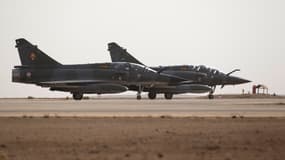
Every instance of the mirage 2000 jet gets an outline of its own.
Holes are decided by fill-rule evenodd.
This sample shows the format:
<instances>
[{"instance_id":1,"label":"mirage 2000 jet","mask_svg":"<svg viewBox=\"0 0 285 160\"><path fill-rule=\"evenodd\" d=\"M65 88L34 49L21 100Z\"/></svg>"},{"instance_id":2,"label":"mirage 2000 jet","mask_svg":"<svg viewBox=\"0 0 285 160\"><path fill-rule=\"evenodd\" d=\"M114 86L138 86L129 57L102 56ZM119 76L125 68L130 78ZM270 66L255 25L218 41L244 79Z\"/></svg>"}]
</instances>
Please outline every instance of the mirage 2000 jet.
<instances>
[{"instance_id":1,"label":"mirage 2000 jet","mask_svg":"<svg viewBox=\"0 0 285 160\"><path fill-rule=\"evenodd\" d=\"M12 82L15 82L31 84L35 84L42 87L47 87L53 91L59 91L70 92L75 100L80 100L83 98L83 94L90 94L95 93L99 94L112 93L119 93L127 91L129 86L138 88L138 92L137 99L141 99L141 91L145 88L149 88L153 86L168 87L173 85L179 89L184 90L195 89L195 87L209 91L211 88L201 85L186 84L185 80L181 78L161 73L142 65L125 62L101 63L88 64L70 65L63 65L50 57L26 40L22 38L16 40L16 44L22 65L14 67L12 71Z\"/></svg>"},{"instance_id":2,"label":"mirage 2000 jet","mask_svg":"<svg viewBox=\"0 0 285 160\"><path fill-rule=\"evenodd\" d=\"M233 85L251 82L248 80L233 76L230 75L240 69L236 69L226 74L219 71L215 69L205 67L204 65L197 66L189 65L172 65L174 66L169 66L149 67L158 72L176 76L184 79L188 80L187 84L195 84L208 85L213 89L209 91L208 99L212 99L214 98L213 94L215 90L217 85L221 85L221 89L226 85ZM121 47L113 42L108 44L108 50L111 56L112 62L128 62L145 65L142 63L127 52L127 50ZM172 93L166 93L162 90L157 89L145 90L145 91L149 92L148 97L151 99L155 99L157 93L165 93L165 98L171 99L173 94L178 94L174 92ZM196 93L190 91L186 93ZM204 93L203 91L199 93ZM134 90L137 88L133 88Z\"/></svg>"}]
</instances>

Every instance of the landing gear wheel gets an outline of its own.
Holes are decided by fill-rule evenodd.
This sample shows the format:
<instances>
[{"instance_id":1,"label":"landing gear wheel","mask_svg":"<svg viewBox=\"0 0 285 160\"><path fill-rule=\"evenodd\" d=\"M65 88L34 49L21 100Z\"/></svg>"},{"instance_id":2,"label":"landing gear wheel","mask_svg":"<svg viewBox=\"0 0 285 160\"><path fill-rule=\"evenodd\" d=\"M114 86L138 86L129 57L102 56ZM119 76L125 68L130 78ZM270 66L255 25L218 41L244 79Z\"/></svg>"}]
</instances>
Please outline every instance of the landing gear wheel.
<instances>
[{"instance_id":1,"label":"landing gear wheel","mask_svg":"<svg viewBox=\"0 0 285 160\"><path fill-rule=\"evenodd\" d=\"M165 99L168 99L169 100L173 98L173 94L171 93L165 93L164 95Z\"/></svg>"},{"instance_id":2,"label":"landing gear wheel","mask_svg":"<svg viewBox=\"0 0 285 160\"><path fill-rule=\"evenodd\" d=\"M137 100L141 100L142 96L141 98L141 94L142 90L143 90L141 85L138 85L138 91L137 96Z\"/></svg>"},{"instance_id":3,"label":"landing gear wheel","mask_svg":"<svg viewBox=\"0 0 285 160\"><path fill-rule=\"evenodd\" d=\"M137 95L137 100L141 100L142 96L141 98L141 95Z\"/></svg>"},{"instance_id":4,"label":"landing gear wheel","mask_svg":"<svg viewBox=\"0 0 285 160\"><path fill-rule=\"evenodd\" d=\"M214 95L213 94L209 94L208 97L210 99L214 99Z\"/></svg>"},{"instance_id":5,"label":"landing gear wheel","mask_svg":"<svg viewBox=\"0 0 285 160\"><path fill-rule=\"evenodd\" d=\"M148 98L151 99L156 99L156 93L154 92L149 92L148 94Z\"/></svg>"},{"instance_id":6,"label":"landing gear wheel","mask_svg":"<svg viewBox=\"0 0 285 160\"><path fill-rule=\"evenodd\" d=\"M212 89L209 93L208 98L210 99L214 99L214 97L213 93L215 92L216 86L212 86Z\"/></svg>"},{"instance_id":7,"label":"landing gear wheel","mask_svg":"<svg viewBox=\"0 0 285 160\"><path fill-rule=\"evenodd\" d=\"M73 93L73 99L76 100L81 100L83 98L83 94L81 93Z\"/></svg>"}]
</instances>

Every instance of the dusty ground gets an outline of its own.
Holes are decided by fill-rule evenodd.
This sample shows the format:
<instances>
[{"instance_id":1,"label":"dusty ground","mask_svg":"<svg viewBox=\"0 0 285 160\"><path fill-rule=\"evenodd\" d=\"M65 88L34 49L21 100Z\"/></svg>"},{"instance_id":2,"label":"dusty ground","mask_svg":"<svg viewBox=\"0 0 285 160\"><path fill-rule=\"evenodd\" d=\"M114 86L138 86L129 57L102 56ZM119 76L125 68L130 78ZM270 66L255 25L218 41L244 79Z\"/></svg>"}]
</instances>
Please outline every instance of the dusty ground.
<instances>
[{"instance_id":1,"label":"dusty ground","mask_svg":"<svg viewBox=\"0 0 285 160\"><path fill-rule=\"evenodd\" d=\"M178 118L165 117L155 118L68 118L53 118L49 117L41 118L26 118L0 118L0 159L22 160L57 159L63 160L94 159L116 159L114 160L127 159L141 160L148 159L167 159L171 160L188 159L204 159L231 160L240 159L273 160L284 159L285 155L285 118Z\"/></svg>"}]
</instances>

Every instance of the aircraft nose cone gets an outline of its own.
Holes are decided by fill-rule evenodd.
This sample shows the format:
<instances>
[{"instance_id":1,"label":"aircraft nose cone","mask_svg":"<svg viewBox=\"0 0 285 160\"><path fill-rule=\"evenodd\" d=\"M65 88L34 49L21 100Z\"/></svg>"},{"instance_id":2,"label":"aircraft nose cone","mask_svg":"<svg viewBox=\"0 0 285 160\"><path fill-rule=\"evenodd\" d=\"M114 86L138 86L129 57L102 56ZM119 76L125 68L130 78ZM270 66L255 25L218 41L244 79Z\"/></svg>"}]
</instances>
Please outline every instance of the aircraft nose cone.
<instances>
[{"instance_id":1,"label":"aircraft nose cone","mask_svg":"<svg viewBox=\"0 0 285 160\"><path fill-rule=\"evenodd\" d=\"M233 76L229 78L229 83L234 84L240 84L252 82L250 80L244 79L243 78L235 77L234 78Z\"/></svg>"}]
</instances>

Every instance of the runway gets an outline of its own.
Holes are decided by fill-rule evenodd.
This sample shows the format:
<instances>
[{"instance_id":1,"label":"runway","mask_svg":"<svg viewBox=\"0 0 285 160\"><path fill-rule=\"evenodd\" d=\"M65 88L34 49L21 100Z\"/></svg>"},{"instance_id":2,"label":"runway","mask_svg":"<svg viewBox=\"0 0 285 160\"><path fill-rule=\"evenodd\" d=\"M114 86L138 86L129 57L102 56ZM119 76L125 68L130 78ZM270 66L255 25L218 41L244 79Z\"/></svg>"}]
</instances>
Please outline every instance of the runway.
<instances>
[{"instance_id":1,"label":"runway","mask_svg":"<svg viewBox=\"0 0 285 160\"><path fill-rule=\"evenodd\" d=\"M215 100L186 98L167 100L163 99L151 100L146 99L138 100L131 98L94 98L94 99L78 101L61 99L0 99L0 117L7 117L40 116L87 116L94 117L92 116L101 117L139 117L143 116L156 117L162 116L185 117L229 117L233 116L256 117L285 117L285 99L213 99Z\"/></svg>"}]
</instances>

